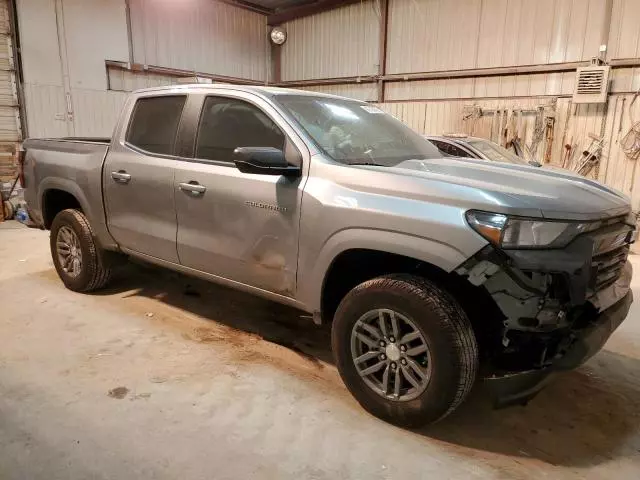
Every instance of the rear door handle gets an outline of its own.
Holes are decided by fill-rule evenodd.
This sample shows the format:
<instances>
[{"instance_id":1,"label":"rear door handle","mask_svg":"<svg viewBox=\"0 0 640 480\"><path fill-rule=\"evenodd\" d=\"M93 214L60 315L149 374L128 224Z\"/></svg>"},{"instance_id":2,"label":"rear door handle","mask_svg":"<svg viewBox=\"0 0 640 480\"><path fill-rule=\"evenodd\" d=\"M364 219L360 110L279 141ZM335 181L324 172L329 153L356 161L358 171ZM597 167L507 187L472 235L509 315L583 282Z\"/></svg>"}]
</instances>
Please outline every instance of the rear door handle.
<instances>
[{"instance_id":1,"label":"rear door handle","mask_svg":"<svg viewBox=\"0 0 640 480\"><path fill-rule=\"evenodd\" d=\"M124 184L128 183L131 179L131 175L127 173L123 170L120 170L116 172L111 172L111 175L112 179L119 183L123 183Z\"/></svg>"},{"instance_id":2,"label":"rear door handle","mask_svg":"<svg viewBox=\"0 0 640 480\"><path fill-rule=\"evenodd\" d=\"M187 183L179 183L180 190L196 195L201 195L206 191L206 187L203 185L201 185L194 181Z\"/></svg>"}]
</instances>

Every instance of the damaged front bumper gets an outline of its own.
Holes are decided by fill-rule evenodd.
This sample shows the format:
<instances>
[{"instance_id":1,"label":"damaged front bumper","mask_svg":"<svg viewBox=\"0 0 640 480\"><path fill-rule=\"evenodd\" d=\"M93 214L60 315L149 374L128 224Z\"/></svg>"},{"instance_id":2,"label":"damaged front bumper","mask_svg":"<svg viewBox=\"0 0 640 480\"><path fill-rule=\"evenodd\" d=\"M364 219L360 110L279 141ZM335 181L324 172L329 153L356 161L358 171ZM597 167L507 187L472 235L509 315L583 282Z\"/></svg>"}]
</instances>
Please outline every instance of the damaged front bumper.
<instances>
[{"instance_id":1,"label":"damaged front bumper","mask_svg":"<svg viewBox=\"0 0 640 480\"><path fill-rule=\"evenodd\" d=\"M584 363L602 348L611 335L626 318L633 300L633 294L629 287L632 274L631 264L627 262L622 274L614 284L601 292L598 299L600 304L609 305L606 309L602 310L587 324L571 332L571 342L561 355L545 367L526 371L514 372L507 372L484 379L494 397L496 406L501 407L517 404L526 403L548 384L557 372L575 369Z\"/></svg>"},{"instance_id":2,"label":"damaged front bumper","mask_svg":"<svg viewBox=\"0 0 640 480\"><path fill-rule=\"evenodd\" d=\"M614 218L606 221L602 228L580 235L562 249L502 249L489 245L458 268L455 272L476 287L477 298L484 302L486 313L470 316L478 339L486 382L493 392L496 404L500 406L526 402L542 389L557 372L576 368L600 350L612 333L627 316L633 297L630 287L632 268L627 258L636 234L635 222L625 218Z\"/></svg>"}]
</instances>

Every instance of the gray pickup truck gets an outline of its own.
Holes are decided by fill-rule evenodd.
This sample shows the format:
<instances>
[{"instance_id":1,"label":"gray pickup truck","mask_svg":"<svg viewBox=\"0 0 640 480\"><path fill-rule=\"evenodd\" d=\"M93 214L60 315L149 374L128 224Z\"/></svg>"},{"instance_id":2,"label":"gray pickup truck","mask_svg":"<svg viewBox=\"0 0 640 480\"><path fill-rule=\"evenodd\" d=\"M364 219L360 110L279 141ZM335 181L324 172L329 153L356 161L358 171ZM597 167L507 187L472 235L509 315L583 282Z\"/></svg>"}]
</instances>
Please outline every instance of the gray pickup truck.
<instances>
[{"instance_id":1,"label":"gray pickup truck","mask_svg":"<svg viewBox=\"0 0 640 480\"><path fill-rule=\"evenodd\" d=\"M373 105L338 97L285 89L220 85L196 85L141 90L129 96L111 139L28 139L22 167L30 213L38 226L51 230L50 247L56 270L68 289L85 293L105 286L119 258L132 257L249 292L307 311L315 321L332 323L332 348L339 371L350 392L370 413L398 425L415 426L440 420L461 404L479 377L487 381L498 405L528 402L556 372L575 368L599 350L628 313L631 304L629 246L635 240L636 224L626 197L592 180L528 166L493 163L472 159L444 158L430 142Z\"/></svg>"}]
</instances>

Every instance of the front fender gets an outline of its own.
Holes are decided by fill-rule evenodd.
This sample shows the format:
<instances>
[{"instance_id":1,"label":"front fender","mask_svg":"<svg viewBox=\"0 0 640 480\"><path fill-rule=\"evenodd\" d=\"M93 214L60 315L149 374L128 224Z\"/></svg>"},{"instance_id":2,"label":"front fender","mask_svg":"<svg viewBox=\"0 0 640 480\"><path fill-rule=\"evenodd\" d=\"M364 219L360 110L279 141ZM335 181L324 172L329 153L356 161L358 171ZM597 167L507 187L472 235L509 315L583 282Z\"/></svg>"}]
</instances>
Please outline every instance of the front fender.
<instances>
[{"instance_id":1,"label":"front fender","mask_svg":"<svg viewBox=\"0 0 640 480\"><path fill-rule=\"evenodd\" d=\"M434 240L398 232L373 229L349 228L335 233L324 243L310 272L306 272L299 277L304 279L299 286L299 300L307 306L310 311L320 311L323 286L325 277L335 259L343 252L353 249L366 249L406 256L438 267L449 273L462 263L467 260L468 256L451 246Z\"/></svg>"}]
</instances>

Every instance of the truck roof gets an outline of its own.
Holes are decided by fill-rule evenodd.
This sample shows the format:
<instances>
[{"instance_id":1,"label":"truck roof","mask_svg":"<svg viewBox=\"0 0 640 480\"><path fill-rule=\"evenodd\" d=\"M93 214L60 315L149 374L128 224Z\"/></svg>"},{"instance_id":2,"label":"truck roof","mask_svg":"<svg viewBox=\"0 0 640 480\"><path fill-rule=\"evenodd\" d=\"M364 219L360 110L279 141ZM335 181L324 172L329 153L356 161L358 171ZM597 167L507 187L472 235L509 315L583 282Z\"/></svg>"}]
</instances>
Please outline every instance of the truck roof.
<instances>
[{"instance_id":1,"label":"truck roof","mask_svg":"<svg viewBox=\"0 0 640 480\"><path fill-rule=\"evenodd\" d=\"M221 83L214 83L210 84L187 84L171 85L134 90L132 94L181 90L196 90L209 89L214 90L225 89L250 92L261 94L265 96L288 95L298 95L319 96L331 98L347 99L357 101L349 98L313 91L268 86L254 85L244 85Z\"/></svg>"}]
</instances>

